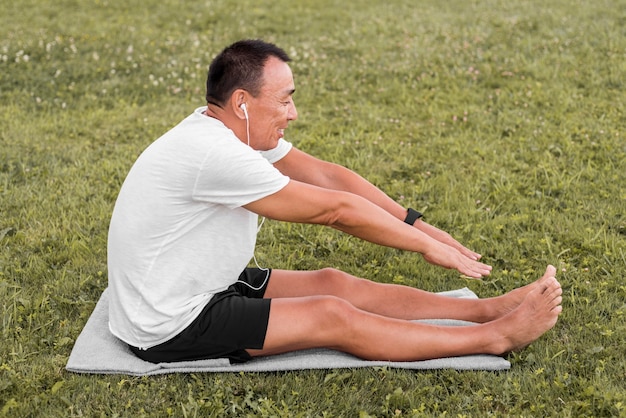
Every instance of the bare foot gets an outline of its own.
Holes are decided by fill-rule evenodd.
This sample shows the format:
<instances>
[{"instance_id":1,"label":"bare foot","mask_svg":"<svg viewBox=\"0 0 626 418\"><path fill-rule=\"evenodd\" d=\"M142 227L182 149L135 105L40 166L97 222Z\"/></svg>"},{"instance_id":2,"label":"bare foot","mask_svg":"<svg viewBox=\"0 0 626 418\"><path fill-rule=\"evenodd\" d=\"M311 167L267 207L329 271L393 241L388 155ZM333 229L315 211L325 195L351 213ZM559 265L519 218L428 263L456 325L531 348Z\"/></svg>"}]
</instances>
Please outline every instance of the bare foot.
<instances>
[{"instance_id":1,"label":"bare foot","mask_svg":"<svg viewBox=\"0 0 626 418\"><path fill-rule=\"evenodd\" d=\"M557 279L549 275L541 278L519 306L506 315L491 324L498 326L501 339L496 345L495 350L499 355L512 351L520 350L534 341L554 326L562 309L562 289Z\"/></svg>"},{"instance_id":2,"label":"bare foot","mask_svg":"<svg viewBox=\"0 0 626 418\"><path fill-rule=\"evenodd\" d=\"M519 288L513 290L503 295L487 299L493 304L493 309L491 317L486 320L489 321L497 319L506 315L517 308L524 300L530 292L548 282L551 278L555 278L556 273L556 269L553 265L548 265L543 276L534 282Z\"/></svg>"}]
</instances>

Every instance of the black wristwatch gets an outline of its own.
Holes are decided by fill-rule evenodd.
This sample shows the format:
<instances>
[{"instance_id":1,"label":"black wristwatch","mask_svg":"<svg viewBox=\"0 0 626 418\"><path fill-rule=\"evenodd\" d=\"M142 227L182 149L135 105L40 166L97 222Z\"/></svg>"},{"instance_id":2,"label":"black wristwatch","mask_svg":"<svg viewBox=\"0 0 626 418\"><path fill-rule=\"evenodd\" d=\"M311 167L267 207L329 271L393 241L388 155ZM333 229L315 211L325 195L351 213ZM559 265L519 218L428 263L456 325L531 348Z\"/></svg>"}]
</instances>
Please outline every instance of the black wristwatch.
<instances>
[{"instance_id":1,"label":"black wristwatch","mask_svg":"<svg viewBox=\"0 0 626 418\"><path fill-rule=\"evenodd\" d=\"M410 225L414 225L415 221L423 217L422 213L411 208L408 208L406 217L404 220L404 222Z\"/></svg>"}]
</instances>

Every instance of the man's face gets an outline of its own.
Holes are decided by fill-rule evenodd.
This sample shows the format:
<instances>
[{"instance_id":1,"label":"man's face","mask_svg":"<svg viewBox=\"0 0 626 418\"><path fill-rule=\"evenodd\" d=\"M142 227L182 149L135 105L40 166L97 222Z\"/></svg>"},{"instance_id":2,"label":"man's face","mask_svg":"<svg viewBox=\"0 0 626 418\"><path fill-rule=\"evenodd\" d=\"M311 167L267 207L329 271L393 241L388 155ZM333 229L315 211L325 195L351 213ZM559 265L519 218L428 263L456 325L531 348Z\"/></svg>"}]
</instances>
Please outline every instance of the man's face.
<instances>
[{"instance_id":1,"label":"man's face","mask_svg":"<svg viewBox=\"0 0 626 418\"><path fill-rule=\"evenodd\" d=\"M295 91L293 76L288 64L274 57L270 57L264 66L264 78L260 94L256 97L252 97L247 105L247 109L250 122L250 146L257 150L268 150L276 147L280 138L284 137L284 130L287 128L289 121L297 119L297 111L292 97Z\"/></svg>"}]
</instances>

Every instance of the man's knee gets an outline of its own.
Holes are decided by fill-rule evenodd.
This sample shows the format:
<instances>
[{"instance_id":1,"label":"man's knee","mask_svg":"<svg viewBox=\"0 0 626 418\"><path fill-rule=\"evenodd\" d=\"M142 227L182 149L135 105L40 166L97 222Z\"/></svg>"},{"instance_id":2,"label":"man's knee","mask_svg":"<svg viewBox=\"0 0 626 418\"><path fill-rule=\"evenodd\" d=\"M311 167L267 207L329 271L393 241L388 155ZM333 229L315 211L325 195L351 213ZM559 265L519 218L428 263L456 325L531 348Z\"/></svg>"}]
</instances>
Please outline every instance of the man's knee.
<instances>
[{"instance_id":1,"label":"man's knee","mask_svg":"<svg viewBox=\"0 0 626 418\"><path fill-rule=\"evenodd\" d=\"M348 301L339 297L331 296L320 296L315 299L312 314L318 316L319 320L323 318L324 326L330 328L336 328L345 329L355 321L355 316L358 315L358 310Z\"/></svg>"},{"instance_id":2,"label":"man's knee","mask_svg":"<svg viewBox=\"0 0 626 418\"><path fill-rule=\"evenodd\" d=\"M326 267L316 271L319 278L325 280L344 280L347 274L335 268L330 267Z\"/></svg>"},{"instance_id":3,"label":"man's knee","mask_svg":"<svg viewBox=\"0 0 626 418\"><path fill-rule=\"evenodd\" d=\"M368 315L367 313L359 309L348 301L342 298L333 296L321 296L317 301L317 305L313 313L316 317L317 326L315 328L317 335L326 347L334 347L340 349L346 349L357 341L362 332L362 325L366 323L364 315Z\"/></svg>"},{"instance_id":4,"label":"man's knee","mask_svg":"<svg viewBox=\"0 0 626 418\"><path fill-rule=\"evenodd\" d=\"M349 297L351 298L369 291L372 284L369 280L360 278L336 269L329 267L318 271L322 280L329 289L333 289L335 294L340 295L340 297Z\"/></svg>"},{"instance_id":5,"label":"man's knee","mask_svg":"<svg viewBox=\"0 0 626 418\"><path fill-rule=\"evenodd\" d=\"M347 290L365 284L367 280L356 277L337 269L328 267L317 271L319 279L323 282L326 283L329 289L343 289Z\"/></svg>"}]
</instances>

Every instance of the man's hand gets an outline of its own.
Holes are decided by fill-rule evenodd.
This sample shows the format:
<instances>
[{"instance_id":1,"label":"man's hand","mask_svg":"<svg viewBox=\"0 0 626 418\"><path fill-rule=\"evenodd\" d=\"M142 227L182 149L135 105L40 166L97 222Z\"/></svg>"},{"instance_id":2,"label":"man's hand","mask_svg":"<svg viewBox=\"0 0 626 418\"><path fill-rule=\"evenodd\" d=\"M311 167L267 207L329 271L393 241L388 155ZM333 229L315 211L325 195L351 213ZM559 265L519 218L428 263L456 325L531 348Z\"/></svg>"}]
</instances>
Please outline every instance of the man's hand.
<instances>
[{"instance_id":1,"label":"man's hand","mask_svg":"<svg viewBox=\"0 0 626 418\"><path fill-rule=\"evenodd\" d=\"M440 242L454 248L469 259L477 261L483 256L467 248L460 243L456 240L448 233L437 228L419 219L414 226L431 237Z\"/></svg>"},{"instance_id":2,"label":"man's hand","mask_svg":"<svg viewBox=\"0 0 626 418\"><path fill-rule=\"evenodd\" d=\"M469 257L462 253L457 249L443 243L439 243L439 245L435 246L432 250L424 253L423 256L427 262L446 268L455 269L465 276L477 279L490 274L492 267Z\"/></svg>"}]
</instances>

